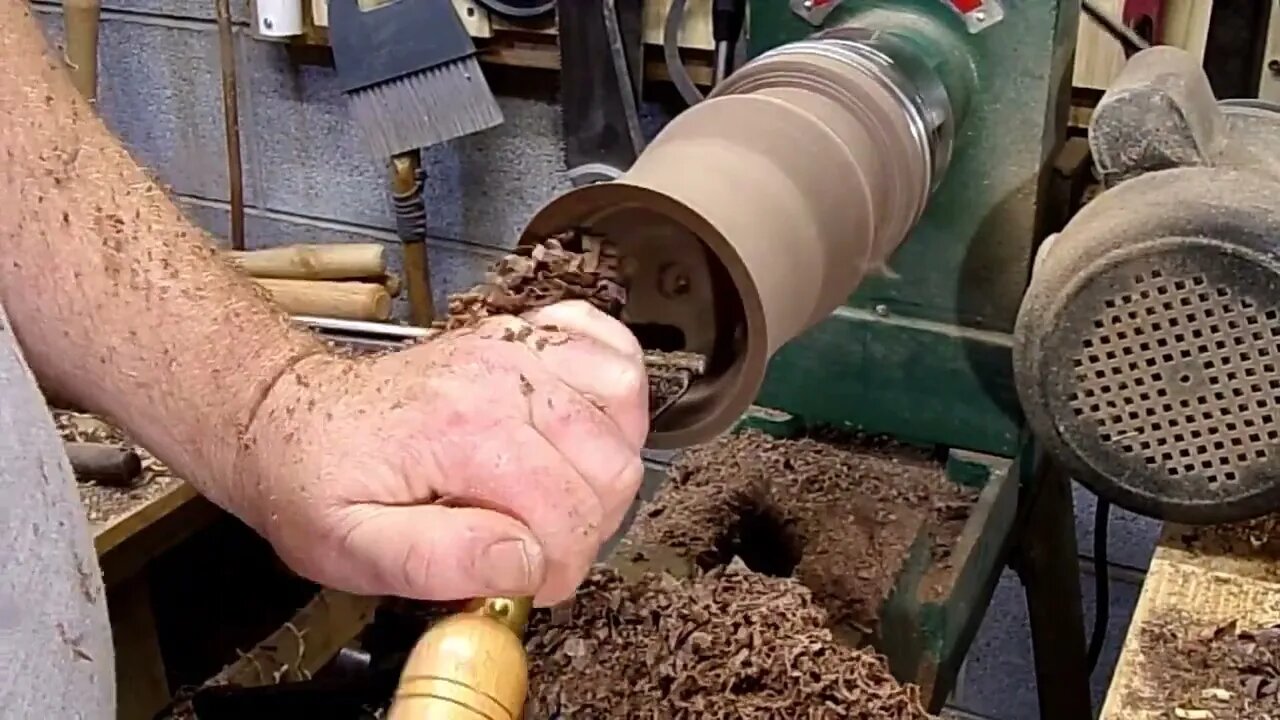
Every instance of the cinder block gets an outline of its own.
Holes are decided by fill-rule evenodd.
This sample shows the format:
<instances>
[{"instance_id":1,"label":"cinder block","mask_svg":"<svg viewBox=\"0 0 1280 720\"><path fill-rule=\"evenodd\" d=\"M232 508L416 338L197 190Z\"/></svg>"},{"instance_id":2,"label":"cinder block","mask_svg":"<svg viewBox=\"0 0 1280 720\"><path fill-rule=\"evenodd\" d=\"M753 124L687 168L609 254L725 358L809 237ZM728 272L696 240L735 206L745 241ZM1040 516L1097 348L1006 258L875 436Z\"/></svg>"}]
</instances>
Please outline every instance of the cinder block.
<instances>
[{"instance_id":1,"label":"cinder block","mask_svg":"<svg viewBox=\"0 0 1280 720\"><path fill-rule=\"evenodd\" d=\"M243 37L241 45L245 61L241 75L250 97L243 111L247 142L260 159L259 176L263 191L259 205L267 209L386 229L394 227L386 192L385 162L371 156L363 147L356 128L349 120L346 97L340 92L335 73L329 69L291 64L283 47ZM438 217L441 208L448 212L458 204L454 201L432 206L433 234L451 237Z\"/></svg>"},{"instance_id":2,"label":"cinder block","mask_svg":"<svg viewBox=\"0 0 1280 720\"><path fill-rule=\"evenodd\" d=\"M244 54L248 57L244 73L251 88L252 142L260 162L264 208L389 229L394 226L386 194L385 164L366 150L358 127L353 124L335 72L331 69L293 66L280 46L246 39ZM511 247L530 214L567 185L559 137L558 109L550 102L517 98L500 98L505 122L499 127L428 149L424 156L428 216L432 235L495 247Z\"/></svg>"},{"instance_id":3,"label":"cinder block","mask_svg":"<svg viewBox=\"0 0 1280 720\"><path fill-rule=\"evenodd\" d=\"M102 0L103 12L120 11L131 13L213 22L217 19L214 0ZM233 21L246 24L251 16L250 0L230 0L229 5ZM61 5L60 0L39 0L40 4Z\"/></svg>"},{"instance_id":4,"label":"cinder block","mask_svg":"<svg viewBox=\"0 0 1280 720\"><path fill-rule=\"evenodd\" d=\"M116 16L104 18L100 26L98 111L136 158L178 193L223 201L229 199L218 41L213 26L187 22L174 22ZM258 202L254 157L248 148L242 148L246 203ZM52 42L60 45L62 38L62 15L45 9L38 13ZM247 95L241 86L241 104Z\"/></svg>"}]
</instances>

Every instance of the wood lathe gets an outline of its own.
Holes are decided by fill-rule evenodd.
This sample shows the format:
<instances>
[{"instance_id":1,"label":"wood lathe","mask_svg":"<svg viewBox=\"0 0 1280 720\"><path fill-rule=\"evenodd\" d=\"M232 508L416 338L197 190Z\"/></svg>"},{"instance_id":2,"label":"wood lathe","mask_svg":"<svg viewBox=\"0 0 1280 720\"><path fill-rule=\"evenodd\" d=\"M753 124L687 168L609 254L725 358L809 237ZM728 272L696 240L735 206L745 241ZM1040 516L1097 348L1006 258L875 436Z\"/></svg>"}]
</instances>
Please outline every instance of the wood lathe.
<instances>
[{"instance_id":1,"label":"wood lathe","mask_svg":"<svg viewBox=\"0 0 1280 720\"><path fill-rule=\"evenodd\" d=\"M784 437L821 425L873 433L927 448L946 480L973 490L944 572L937 572L925 529L912 539L866 641L885 657L897 680L917 685L931 711L942 707L1005 565L1014 566L1025 584L1043 717L1076 720L1093 714L1068 472L1132 510L1190 520L1238 518L1275 509L1272 438L1264 422L1276 401L1266 375L1275 301L1269 298L1274 189L1262 180L1280 164L1248 140L1276 119L1267 108L1218 105L1195 72L1144 74L1141 54L1096 114L1093 156L1110 190L1064 230L1051 197L1055 179L1047 167L1065 142L1066 96L1079 4L1054 0L960 3L944 0L808 3L754 2L750 14L751 59L659 133L620 177L560 194L532 217L520 240L526 247L570 230L606 237L623 258L629 298L621 316L648 349L692 353L705 358L705 370L653 421L650 448L683 449L746 425ZM513 720L524 714L528 659L519 640L528 606L520 599L489 597L435 625L376 688L395 695L394 720L476 717ZM1151 431L1144 391L1157 414L1178 416L1187 404L1226 406L1218 448L1199 407L1190 423L1203 434ZM1212 223L1182 214L1207 202L1181 182L1197 173L1256 201L1246 214L1228 197ZM391 346L429 331L315 320L336 337ZM1214 346L1210 321L1161 304L1159 286L1239 322L1218 322L1225 348ZM1124 188L1156 187L1181 201L1168 220L1153 220ZM1127 316L1127 302L1198 328L1204 338ZM1151 106L1172 134L1150 142ZM1092 227L1104 213L1137 220ZM1134 322L1150 341L1119 334ZM1183 67L1183 59L1166 57L1160 68ZM1123 395L1139 376L1149 387ZM1205 367L1229 355L1232 368ZM1174 243L1181 231L1201 240Z\"/></svg>"}]
</instances>

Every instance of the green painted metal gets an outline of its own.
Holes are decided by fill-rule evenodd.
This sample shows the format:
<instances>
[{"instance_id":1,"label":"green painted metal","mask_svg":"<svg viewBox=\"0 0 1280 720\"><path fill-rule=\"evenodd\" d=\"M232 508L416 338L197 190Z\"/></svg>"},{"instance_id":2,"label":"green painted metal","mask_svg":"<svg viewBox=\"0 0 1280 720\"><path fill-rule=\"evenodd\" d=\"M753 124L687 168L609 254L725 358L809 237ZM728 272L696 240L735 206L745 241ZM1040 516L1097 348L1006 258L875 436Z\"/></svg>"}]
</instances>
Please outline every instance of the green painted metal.
<instances>
[{"instance_id":1,"label":"green painted metal","mask_svg":"<svg viewBox=\"0 0 1280 720\"><path fill-rule=\"evenodd\" d=\"M956 464L949 463L949 475L958 482L971 474L975 466L983 467L988 480L952 555L950 572L939 574L932 563L930 542L918 542L904 571L881 612L881 621L875 645L889 660L892 671L899 680L919 684L926 701L935 710L939 709L955 684L959 668L987 608L1004 563L1003 552L1017 520L1020 477L1017 464L1007 459L973 454Z\"/></svg>"},{"instance_id":2,"label":"green painted metal","mask_svg":"<svg viewBox=\"0 0 1280 720\"><path fill-rule=\"evenodd\" d=\"M1076 0L1006 0L1006 19L987 30L971 36L941 0L847 0L827 19L827 25L904 8L928 19L917 33L908 22L893 30L919 46L964 106L949 169L919 225L890 262L890 271L865 283L846 306L781 352L772 364L759 403L811 419L948 446L1006 455L1014 453L1020 420L1012 388L1009 336L1030 270L1048 174L1043 172L1065 135L1070 71L1079 9ZM751 0L751 32L753 53L806 36L815 30L791 11L787 0Z\"/></svg>"},{"instance_id":3,"label":"green painted metal","mask_svg":"<svg viewBox=\"0 0 1280 720\"><path fill-rule=\"evenodd\" d=\"M948 454L946 469L948 477L959 484L968 487L982 489L990 481L993 469L988 456L967 451L953 449Z\"/></svg>"},{"instance_id":4,"label":"green painted metal","mask_svg":"<svg viewBox=\"0 0 1280 720\"><path fill-rule=\"evenodd\" d=\"M993 454L1012 456L1017 448L1020 418L1013 384L1009 337L1003 334L843 307L825 322L788 345L775 357L758 403L771 408L783 408L808 422L869 430L924 444L976 449Z\"/></svg>"},{"instance_id":5,"label":"green painted metal","mask_svg":"<svg viewBox=\"0 0 1280 720\"><path fill-rule=\"evenodd\" d=\"M869 643L885 656L897 679L919 685L926 701L936 711L954 686L961 662L981 622L1004 565L1004 552L1016 527L1020 489L1035 470L1030 443L1024 434L1018 441L1015 459L964 451L950 450L945 467L949 480L982 490L951 556L948 571L936 568L932 554L933 540L926 531L916 538L892 591L881 610L880 623L874 638L861 637L846 628L834 627L833 632L844 641L860 646ZM685 578L696 572L686 550L651 546L638 548L623 540L607 561L627 578L636 578L646 572L664 572ZM802 437L808 427L801 417L755 406L742 417L732 432L755 429L780 438Z\"/></svg>"}]
</instances>

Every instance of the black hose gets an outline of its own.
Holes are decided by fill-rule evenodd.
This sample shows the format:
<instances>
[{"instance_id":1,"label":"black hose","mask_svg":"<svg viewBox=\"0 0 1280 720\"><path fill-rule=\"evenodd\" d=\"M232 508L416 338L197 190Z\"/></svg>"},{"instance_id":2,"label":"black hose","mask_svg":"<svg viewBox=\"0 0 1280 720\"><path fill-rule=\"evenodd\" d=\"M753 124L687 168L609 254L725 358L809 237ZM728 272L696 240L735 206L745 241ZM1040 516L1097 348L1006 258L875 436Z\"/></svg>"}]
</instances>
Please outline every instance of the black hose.
<instances>
[{"instance_id":1,"label":"black hose","mask_svg":"<svg viewBox=\"0 0 1280 720\"><path fill-rule=\"evenodd\" d=\"M1097 668L1106 639L1109 625L1110 595L1110 583L1108 555L1108 546L1110 503L1099 496L1096 500L1094 523L1093 550L1095 599L1094 621L1087 652L1088 666L1091 673Z\"/></svg>"}]
</instances>

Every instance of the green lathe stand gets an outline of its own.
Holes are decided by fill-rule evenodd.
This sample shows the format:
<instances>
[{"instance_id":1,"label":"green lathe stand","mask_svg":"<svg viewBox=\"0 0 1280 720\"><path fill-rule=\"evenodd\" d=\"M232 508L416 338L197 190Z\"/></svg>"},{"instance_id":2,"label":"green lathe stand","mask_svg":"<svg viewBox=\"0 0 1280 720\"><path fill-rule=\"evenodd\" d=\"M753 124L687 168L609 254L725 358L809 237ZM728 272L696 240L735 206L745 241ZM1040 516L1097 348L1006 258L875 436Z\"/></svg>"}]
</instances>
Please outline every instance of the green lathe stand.
<instances>
[{"instance_id":1,"label":"green lathe stand","mask_svg":"<svg viewBox=\"0 0 1280 720\"><path fill-rule=\"evenodd\" d=\"M958 550L963 559L949 592L940 598L921 592L917 583L928 558L917 558L886 606L879 644L900 679L921 683L935 709L948 697L1004 566L1013 566L1026 586L1042 717L1069 720L1092 717L1070 481L1042 459L1024 432L1012 378L1010 334L1046 218L1056 214L1047 204L1051 164L1065 141L1079 2L1050 0L1003 1L1003 20L971 33L945 0L845 1L824 19L825 28L863 13L909 8L935 16L955 30L951 42L932 46L927 38L905 36L933 53L939 65L971 72L962 121L956 129L950 165L922 220L881 276L870 280L828 319L785 348L772 361L759 405L791 414L794 422L827 424L869 431L951 449L953 476L985 485L984 494ZM811 35L816 30L787 0L752 0L750 30L752 54ZM781 433L784 425L763 423Z\"/></svg>"}]
</instances>

